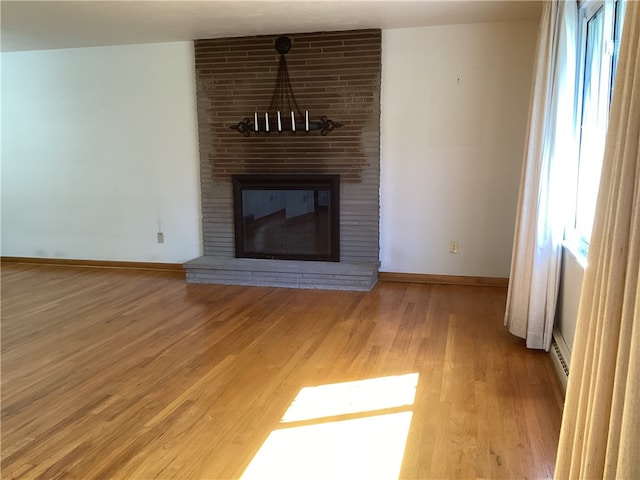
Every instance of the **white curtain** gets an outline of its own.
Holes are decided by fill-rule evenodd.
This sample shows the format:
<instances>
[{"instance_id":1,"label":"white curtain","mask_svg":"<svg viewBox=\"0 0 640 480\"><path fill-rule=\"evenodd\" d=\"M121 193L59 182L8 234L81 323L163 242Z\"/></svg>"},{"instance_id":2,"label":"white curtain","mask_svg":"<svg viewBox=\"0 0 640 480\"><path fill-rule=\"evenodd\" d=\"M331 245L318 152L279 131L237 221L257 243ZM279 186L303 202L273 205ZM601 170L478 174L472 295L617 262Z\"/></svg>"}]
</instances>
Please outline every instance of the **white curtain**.
<instances>
[{"instance_id":1,"label":"white curtain","mask_svg":"<svg viewBox=\"0 0 640 480\"><path fill-rule=\"evenodd\" d=\"M555 477L559 479L607 478L640 479L640 166L640 1L627 3L599 191L586 271L582 290L558 452Z\"/></svg>"},{"instance_id":2,"label":"white curtain","mask_svg":"<svg viewBox=\"0 0 640 480\"><path fill-rule=\"evenodd\" d=\"M572 193L567 190L570 166L574 163L572 159L575 154L574 115L574 100L577 30L577 1L544 1L537 46L529 123L519 197L505 320L510 332L525 339L527 347L548 350L550 346L558 291L562 242L570 202L566 201Z\"/></svg>"}]
</instances>

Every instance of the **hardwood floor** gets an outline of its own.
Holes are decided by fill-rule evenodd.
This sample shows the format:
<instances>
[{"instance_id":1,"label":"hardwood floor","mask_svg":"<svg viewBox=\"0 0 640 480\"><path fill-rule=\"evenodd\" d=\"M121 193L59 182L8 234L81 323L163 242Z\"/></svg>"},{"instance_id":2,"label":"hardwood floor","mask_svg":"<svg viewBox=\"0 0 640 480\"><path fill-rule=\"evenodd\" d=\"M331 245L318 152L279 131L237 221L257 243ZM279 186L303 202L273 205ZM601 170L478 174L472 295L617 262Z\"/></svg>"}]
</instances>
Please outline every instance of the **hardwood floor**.
<instances>
[{"instance_id":1,"label":"hardwood floor","mask_svg":"<svg viewBox=\"0 0 640 480\"><path fill-rule=\"evenodd\" d=\"M176 273L2 264L1 382L2 418L2 478L84 479L239 478L272 431L288 428L280 420L302 387L418 373L414 403L399 409L412 414L400 471L400 478L548 478L552 476L561 417L562 397L547 353L526 350L521 340L511 336L502 325L506 292L504 288L380 282L372 292L345 292L186 284ZM358 412L303 422L309 424L387 414L399 411L397 406L370 412ZM319 451L324 462L332 462Z\"/></svg>"}]
</instances>

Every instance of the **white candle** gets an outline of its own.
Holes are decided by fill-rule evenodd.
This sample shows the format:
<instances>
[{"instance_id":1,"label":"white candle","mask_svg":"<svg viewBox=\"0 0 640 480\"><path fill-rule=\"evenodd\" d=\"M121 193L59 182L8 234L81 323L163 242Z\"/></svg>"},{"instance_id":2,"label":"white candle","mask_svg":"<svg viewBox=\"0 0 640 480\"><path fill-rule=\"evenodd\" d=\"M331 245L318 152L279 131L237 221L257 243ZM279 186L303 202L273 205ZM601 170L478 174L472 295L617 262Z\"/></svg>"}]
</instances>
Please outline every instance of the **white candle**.
<instances>
[{"instance_id":1,"label":"white candle","mask_svg":"<svg viewBox=\"0 0 640 480\"><path fill-rule=\"evenodd\" d=\"M291 131L294 132L296 131L295 118L294 111L291 111Z\"/></svg>"},{"instance_id":2,"label":"white candle","mask_svg":"<svg viewBox=\"0 0 640 480\"><path fill-rule=\"evenodd\" d=\"M309 129L309 112L307 111L305 111L305 129L308 133Z\"/></svg>"},{"instance_id":3,"label":"white candle","mask_svg":"<svg viewBox=\"0 0 640 480\"><path fill-rule=\"evenodd\" d=\"M268 132L269 132L269 116L268 112L265 112L265 131Z\"/></svg>"},{"instance_id":4,"label":"white candle","mask_svg":"<svg viewBox=\"0 0 640 480\"><path fill-rule=\"evenodd\" d=\"M281 132L282 130L281 116L281 112L279 111L277 111L277 126L278 132Z\"/></svg>"},{"instance_id":5,"label":"white candle","mask_svg":"<svg viewBox=\"0 0 640 480\"><path fill-rule=\"evenodd\" d=\"M257 132L259 131L258 119L258 115L257 112L254 112L254 131Z\"/></svg>"}]
</instances>

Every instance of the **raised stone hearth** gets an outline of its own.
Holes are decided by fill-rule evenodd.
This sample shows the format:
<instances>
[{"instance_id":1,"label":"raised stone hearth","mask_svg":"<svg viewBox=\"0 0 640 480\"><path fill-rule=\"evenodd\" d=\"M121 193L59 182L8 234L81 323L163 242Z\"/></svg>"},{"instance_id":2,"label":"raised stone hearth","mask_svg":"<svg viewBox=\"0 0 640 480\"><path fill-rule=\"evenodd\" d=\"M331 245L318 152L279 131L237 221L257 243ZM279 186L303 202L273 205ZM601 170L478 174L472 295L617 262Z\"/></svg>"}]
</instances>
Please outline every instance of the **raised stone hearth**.
<instances>
[{"instance_id":1,"label":"raised stone hearth","mask_svg":"<svg viewBox=\"0 0 640 480\"><path fill-rule=\"evenodd\" d=\"M304 261L228 258L209 256L203 256L186 263L187 281L191 283L211 283L231 285L270 286L298 288L369 291L376 284L378 270L377 265L369 264L352 264L336 262L318 262Z\"/></svg>"},{"instance_id":2,"label":"raised stone hearth","mask_svg":"<svg viewBox=\"0 0 640 480\"><path fill-rule=\"evenodd\" d=\"M195 56L201 180L203 256L185 263L188 282L353 290L369 290L376 284L379 262L380 93L381 55L381 30L355 30L357 31L290 34L291 48L286 57L293 91L302 110L307 110L314 121L324 114L344 125L324 136L318 131L251 134L248 138L229 127L269 106L278 69L278 55L273 45L279 35L209 39L195 41ZM236 258L232 179L238 175L332 175L339 177L339 261L284 260L267 258Z\"/></svg>"}]
</instances>

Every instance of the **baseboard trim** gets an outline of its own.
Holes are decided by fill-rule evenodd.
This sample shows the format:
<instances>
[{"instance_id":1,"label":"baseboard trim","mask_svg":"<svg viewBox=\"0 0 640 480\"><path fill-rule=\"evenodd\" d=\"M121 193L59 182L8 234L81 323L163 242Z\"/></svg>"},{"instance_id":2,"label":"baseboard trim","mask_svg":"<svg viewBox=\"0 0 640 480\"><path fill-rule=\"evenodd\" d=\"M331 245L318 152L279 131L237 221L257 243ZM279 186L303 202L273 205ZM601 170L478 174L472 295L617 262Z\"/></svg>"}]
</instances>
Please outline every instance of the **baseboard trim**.
<instances>
[{"instance_id":1,"label":"baseboard trim","mask_svg":"<svg viewBox=\"0 0 640 480\"><path fill-rule=\"evenodd\" d=\"M486 286L507 287L509 278L495 277L461 276L447 275L419 274L384 272L379 272L378 277L379 281L410 283L435 284L456 285L479 286Z\"/></svg>"},{"instance_id":2,"label":"baseboard trim","mask_svg":"<svg viewBox=\"0 0 640 480\"><path fill-rule=\"evenodd\" d=\"M46 258L26 257L19 257L1 256L0 261L4 263L29 264L33 265L54 266L119 269L136 270L171 271L185 274L182 264L172 263L146 262L122 261L91 260L77 259Z\"/></svg>"}]
</instances>

